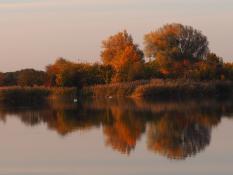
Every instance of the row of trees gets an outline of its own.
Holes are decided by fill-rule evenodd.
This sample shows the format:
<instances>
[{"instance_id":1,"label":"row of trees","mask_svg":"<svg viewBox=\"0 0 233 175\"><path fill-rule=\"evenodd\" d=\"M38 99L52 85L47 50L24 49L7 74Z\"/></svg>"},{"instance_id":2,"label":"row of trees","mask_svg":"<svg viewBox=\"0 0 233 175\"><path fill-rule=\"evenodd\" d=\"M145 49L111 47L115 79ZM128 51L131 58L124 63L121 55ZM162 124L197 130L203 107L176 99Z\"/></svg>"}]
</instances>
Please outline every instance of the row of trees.
<instances>
[{"instance_id":1,"label":"row of trees","mask_svg":"<svg viewBox=\"0 0 233 175\"><path fill-rule=\"evenodd\" d=\"M36 85L59 86L74 86L79 87L96 84L104 84L112 82L123 82L132 81L140 79L163 78L182 78L199 80L226 79L233 80L233 63L224 63L222 58L219 57L215 54L210 52L208 45L209 45L207 38L199 31L190 26L186 26L174 23L166 25L145 35L144 42L145 47L143 52L134 42L132 36L125 31L117 33L103 41L101 54L102 64L75 63L61 58L57 59L55 63L48 66L47 67L45 72L29 69L8 73L0 73L0 85L5 86L16 85L29 86ZM149 61L145 61L145 58L149 58Z\"/></svg>"},{"instance_id":2,"label":"row of trees","mask_svg":"<svg viewBox=\"0 0 233 175\"><path fill-rule=\"evenodd\" d=\"M80 87L96 84L105 84L111 82L111 78L114 72L113 68L111 66L107 66L100 64L73 63L62 58L58 58L54 64L47 66L46 71L39 71L32 69L24 69L19 71L13 72L0 73L0 86L44 86L51 87L55 86L60 87L77 87L82 88Z\"/></svg>"},{"instance_id":3,"label":"row of trees","mask_svg":"<svg viewBox=\"0 0 233 175\"><path fill-rule=\"evenodd\" d=\"M24 69L19 71L13 72L0 73L0 86L17 86L15 85L24 86L33 86L35 85L40 86L45 85L46 79L47 79L47 75L46 72L42 71L37 71L33 69Z\"/></svg>"}]
</instances>

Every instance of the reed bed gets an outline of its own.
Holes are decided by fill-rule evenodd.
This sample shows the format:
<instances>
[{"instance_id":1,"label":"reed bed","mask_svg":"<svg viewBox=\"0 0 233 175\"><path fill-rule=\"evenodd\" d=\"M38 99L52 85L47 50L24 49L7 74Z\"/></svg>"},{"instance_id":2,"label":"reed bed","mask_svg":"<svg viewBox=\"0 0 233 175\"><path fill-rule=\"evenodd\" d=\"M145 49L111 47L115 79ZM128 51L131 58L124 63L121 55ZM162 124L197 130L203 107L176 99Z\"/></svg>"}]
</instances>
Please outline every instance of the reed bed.
<instances>
[{"instance_id":1,"label":"reed bed","mask_svg":"<svg viewBox=\"0 0 233 175\"><path fill-rule=\"evenodd\" d=\"M107 85L102 85L87 87L85 87L82 91L83 96L102 97L120 97L149 98L158 99L156 98L163 99L183 98L204 97L228 97L232 96L233 92L233 83L229 81L205 81L201 82L189 80L173 80L167 79L169 80L159 79L154 79L152 80L147 80L139 81L124 83L111 84Z\"/></svg>"},{"instance_id":2,"label":"reed bed","mask_svg":"<svg viewBox=\"0 0 233 175\"><path fill-rule=\"evenodd\" d=\"M82 96L87 97L87 96L90 97L126 97L131 95L135 90L138 86L143 85L149 83L149 80L142 80L140 81L129 82L123 83L116 83L112 84L100 85L85 87L82 90Z\"/></svg>"},{"instance_id":3,"label":"reed bed","mask_svg":"<svg viewBox=\"0 0 233 175\"><path fill-rule=\"evenodd\" d=\"M50 94L49 98L51 99L64 100L66 101L67 99L68 101L72 100L78 96L78 89L74 87L69 87L61 88L57 87L55 88L50 88Z\"/></svg>"},{"instance_id":4,"label":"reed bed","mask_svg":"<svg viewBox=\"0 0 233 175\"><path fill-rule=\"evenodd\" d=\"M232 82L224 81L212 81L200 82L185 80L157 80L153 81L153 79L150 83L137 87L132 95L134 97L151 98L155 99L159 99L164 98L164 99L185 98L198 98L205 97L212 98L210 97L217 98L231 96L233 92L233 84Z\"/></svg>"}]
</instances>

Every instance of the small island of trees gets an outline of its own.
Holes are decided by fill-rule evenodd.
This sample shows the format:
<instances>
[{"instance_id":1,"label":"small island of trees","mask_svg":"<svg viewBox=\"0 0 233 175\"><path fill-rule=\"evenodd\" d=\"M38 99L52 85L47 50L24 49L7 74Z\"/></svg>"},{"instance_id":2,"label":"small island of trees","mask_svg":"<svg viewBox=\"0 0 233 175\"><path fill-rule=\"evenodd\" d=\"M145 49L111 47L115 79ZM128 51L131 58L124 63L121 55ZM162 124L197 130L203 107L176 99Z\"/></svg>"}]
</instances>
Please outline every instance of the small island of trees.
<instances>
[{"instance_id":1,"label":"small island of trees","mask_svg":"<svg viewBox=\"0 0 233 175\"><path fill-rule=\"evenodd\" d=\"M54 87L74 87L85 94L99 95L101 90L104 95L115 95L119 94L127 96L142 93L149 95L157 95L161 92L168 94L160 89L174 88L179 86L180 90L171 92L185 92L189 85L196 86L195 92L199 89L208 89L208 91L214 88L221 87L219 90L223 91L232 89L233 71L233 63L225 63L221 57L210 51L208 39L202 32L192 27L174 23L165 25L157 30L152 31L144 36L144 50L141 50L127 31L120 32L111 36L102 42L102 49L100 54L102 63L88 63L72 62L63 58L58 58L54 63L47 66L45 71L39 71L32 69L26 69L14 72L0 73L0 86L5 88L11 86L29 87L40 86L49 88ZM127 92L119 93L119 89L127 89ZM158 87L159 84L160 91L154 92ZM146 87L149 91L144 92ZM110 88L111 93L108 94ZM202 93L208 92L204 90Z\"/></svg>"}]
</instances>

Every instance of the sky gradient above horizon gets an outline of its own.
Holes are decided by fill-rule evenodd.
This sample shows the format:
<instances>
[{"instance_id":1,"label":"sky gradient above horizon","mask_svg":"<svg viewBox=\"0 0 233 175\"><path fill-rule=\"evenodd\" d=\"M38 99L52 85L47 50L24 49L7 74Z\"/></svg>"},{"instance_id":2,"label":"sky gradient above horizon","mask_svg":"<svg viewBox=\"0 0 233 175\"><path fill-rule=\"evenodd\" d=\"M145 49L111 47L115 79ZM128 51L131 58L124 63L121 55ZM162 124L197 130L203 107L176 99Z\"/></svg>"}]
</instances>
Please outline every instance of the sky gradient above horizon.
<instances>
[{"instance_id":1,"label":"sky gradient above horizon","mask_svg":"<svg viewBox=\"0 0 233 175\"><path fill-rule=\"evenodd\" d=\"M110 35L114 34L125 29L134 37L135 41L143 50L143 38L144 34L158 28L167 23L175 22L190 25L202 31L209 39L211 51L216 53L227 61L233 61L233 51L232 47L233 43L233 0L227 0L149 0L62 0L0 0L0 24L1 28L0 33L0 72L11 71L26 68L44 69L46 65L50 64L58 57L64 57L71 60L76 61L94 62L100 60L99 55L101 48L101 41Z\"/></svg>"}]
</instances>

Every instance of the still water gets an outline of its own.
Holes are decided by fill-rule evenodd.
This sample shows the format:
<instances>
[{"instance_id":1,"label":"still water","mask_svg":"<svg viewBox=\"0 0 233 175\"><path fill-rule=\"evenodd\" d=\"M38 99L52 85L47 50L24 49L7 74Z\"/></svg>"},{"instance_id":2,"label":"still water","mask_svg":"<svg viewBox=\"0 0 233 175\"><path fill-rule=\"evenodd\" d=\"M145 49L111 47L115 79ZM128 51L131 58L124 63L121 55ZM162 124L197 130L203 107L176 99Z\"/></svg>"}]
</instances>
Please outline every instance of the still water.
<instances>
[{"instance_id":1,"label":"still water","mask_svg":"<svg viewBox=\"0 0 233 175\"><path fill-rule=\"evenodd\" d=\"M16 175L40 175L44 174L53 175L71 175L75 174L86 175L150 175L154 174L165 175L195 175L199 174L206 175L233 175L233 101L216 101L210 100L194 101L190 100L175 102L148 102L140 100L120 99L110 99L108 100L96 100L73 104L58 100L37 106L17 107L2 105L0 108L0 174Z\"/></svg>"}]
</instances>

